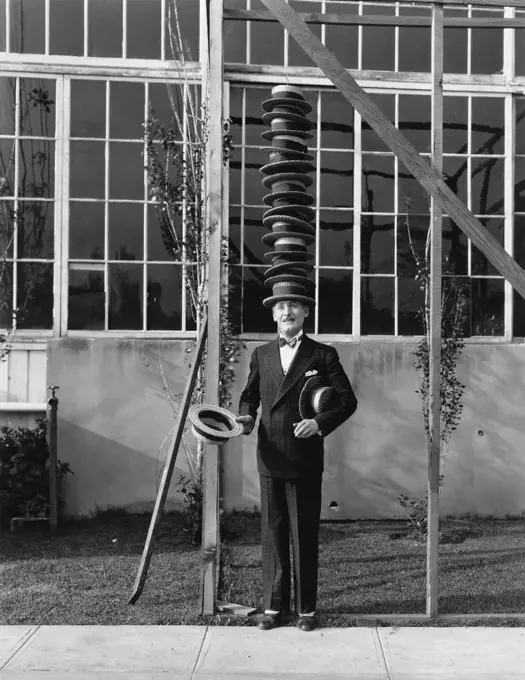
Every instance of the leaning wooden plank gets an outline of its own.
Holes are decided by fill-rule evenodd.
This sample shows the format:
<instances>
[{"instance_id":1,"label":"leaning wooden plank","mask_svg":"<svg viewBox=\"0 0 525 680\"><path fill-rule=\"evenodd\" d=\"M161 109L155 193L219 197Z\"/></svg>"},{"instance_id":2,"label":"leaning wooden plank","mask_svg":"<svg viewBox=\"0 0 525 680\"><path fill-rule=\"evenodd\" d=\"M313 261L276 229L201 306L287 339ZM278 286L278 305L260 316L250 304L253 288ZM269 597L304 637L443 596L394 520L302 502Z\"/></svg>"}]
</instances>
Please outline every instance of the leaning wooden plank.
<instances>
[{"instance_id":1,"label":"leaning wooden plank","mask_svg":"<svg viewBox=\"0 0 525 680\"><path fill-rule=\"evenodd\" d=\"M146 540L129 604L135 604L142 593L151 559L156 530L162 515L179 448L182 438L184 427L186 422L192 394L194 389L205 345L207 334L207 315L205 314L202 323L202 329L198 340L194 359L186 385L177 417L170 447L164 468Z\"/></svg>"},{"instance_id":2,"label":"leaning wooden plank","mask_svg":"<svg viewBox=\"0 0 525 680\"><path fill-rule=\"evenodd\" d=\"M429 296L430 309L429 330L429 423L428 476L427 559L426 614L430 617L436 616L438 599L438 548L439 526L439 482L441 447L440 425L441 417L441 396L440 391L442 303L442 211L438 201L432 198L431 203L430 283ZM432 93L431 97L432 109L432 165L438 173L442 173L443 157L443 58L444 52L443 7L435 4L432 9L432 35L431 42L432 64Z\"/></svg>"},{"instance_id":3,"label":"leaning wooden plank","mask_svg":"<svg viewBox=\"0 0 525 680\"><path fill-rule=\"evenodd\" d=\"M442 177L416 150L383 113L334 56L320 41L284 0L261 0L313 61L323 72L384 142L395 154L423 187L471 240L520 295L525 299L525 272L451 190L446 184Z\"/></svg>"}]
</instances>

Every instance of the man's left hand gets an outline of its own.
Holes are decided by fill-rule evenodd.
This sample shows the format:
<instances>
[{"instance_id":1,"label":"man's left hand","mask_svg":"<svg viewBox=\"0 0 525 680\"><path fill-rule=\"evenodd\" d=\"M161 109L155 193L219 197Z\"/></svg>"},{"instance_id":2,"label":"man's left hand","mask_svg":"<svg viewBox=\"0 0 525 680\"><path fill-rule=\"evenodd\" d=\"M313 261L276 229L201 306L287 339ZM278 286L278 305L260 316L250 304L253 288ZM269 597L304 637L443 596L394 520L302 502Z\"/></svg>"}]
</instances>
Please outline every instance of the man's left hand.
<instances>
[{"instance_id":1,"label":"man's left hand","mask_svg":"<svg viewBox=\"0 0 525 680\"><path fill-rule=\"evenodd\" d=\"M312 419L305 419L295 425L294 432L294 436L298 438L307 438L313 436L319 432L319 427L316 421Z\"/></svg>"}]
</instances>

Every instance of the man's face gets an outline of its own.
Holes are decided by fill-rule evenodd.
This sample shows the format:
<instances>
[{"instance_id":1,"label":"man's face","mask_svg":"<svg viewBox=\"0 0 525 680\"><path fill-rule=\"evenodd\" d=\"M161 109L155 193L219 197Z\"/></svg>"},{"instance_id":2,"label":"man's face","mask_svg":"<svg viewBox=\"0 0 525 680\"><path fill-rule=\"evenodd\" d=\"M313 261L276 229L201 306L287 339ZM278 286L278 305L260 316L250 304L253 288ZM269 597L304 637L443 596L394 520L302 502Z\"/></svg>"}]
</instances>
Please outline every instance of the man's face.
<instances>
[{"instance_id":1,"label":"man's face","mask_svg":"<svg viewBox=\"0 0 525 680\"><path fill-rule=\"evenodd\" d=\"M292 300L283 300L276 303L273 307L273 319L277 322L278 331L287 338L291 338L295 335L302 329L305 319L309 314L309 308L298 301Z\"/></svg>"}]
</instances>

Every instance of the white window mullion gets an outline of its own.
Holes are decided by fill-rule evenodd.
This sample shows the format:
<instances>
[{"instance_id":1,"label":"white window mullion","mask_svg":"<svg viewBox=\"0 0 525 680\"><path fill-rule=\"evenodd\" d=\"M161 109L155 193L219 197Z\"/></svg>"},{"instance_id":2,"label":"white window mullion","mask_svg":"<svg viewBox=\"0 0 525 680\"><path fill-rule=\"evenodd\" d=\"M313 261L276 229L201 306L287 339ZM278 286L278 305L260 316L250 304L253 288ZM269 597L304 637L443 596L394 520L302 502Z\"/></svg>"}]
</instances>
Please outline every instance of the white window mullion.
<instances>
[{"instance_id":1,"label":"white window mullion","mask_svg":"<svg viewBox=\"0 0 525 680\"><path fill-rule=\"evenodd\" d=\"M50 51L50 0L45 0L45 55L49 57Z\"/></svg>"},{"instance_id":2,"label":"white window mullion","mask_svg":"<svg viewBox=\"0 0 525 680\"><path fill-rule=\"evenodd\" d=\"M505 28L503 31L503 70L506 86L513 81L515 73L515 37L516 29L511 29ZM515 18L515 11L513 7L504 7L504 18Z\"/></svg>"},{"instance_id":3,"label":"white window mullion","mask_svg":"<svg viewBox=\"0 0 525 680\"><path fill-rule=\"evenodd\" d=\"M104 166L105 177L104 208L104 278L105 300L104 328L106 331L109 327L109 310L110 290L109 267L108 263L109 255L109 206L108 202L109 196L109 148L110 126L110 80L106 81L106 110L105 133ZM126 4L126 0L124 0L124 5Z\"/></svg>"},{"instance_id":4,"label":"white window mullion","mask_svg":"<svg viewBox=\"0 0 525 680\"><path fill-rule=\"evenodd\" d=\"M11 44L10 35L11 31L10 16L10 0L6 0L5 11L5 28L6 34L5 38L6 42L5 41L6 47L6 53L10 53Z\"/></svg>"},{"instance_id":5,"label":"white window mullion","mask_svg":"<svg viewBox=\"0 0 525 680\"><path fill-rule=\"evenodd\" d=\"M399 336L399 285L397 265L397 245L399 198L399 158L394 154L394 215L393 219L394 223L394 335ZM394 107L395 125L399 130L399 94L394 95ZM396 11L398 11L398 5ZM396 26L396 31L398 30Z\"/></svg>"},{"instance_id":6,"label":"white window mullion","mask_svg":"<svg viewBox=\"0 0 525 680\"><path fill-rule=\"evenodd\" d=\"M88 35L89 17L88 0L84 0L84 5L83 9L84 17L84 47L83 49L84 57L88 57Z\"/></svg>"},{"instance_id":7,"label":"white window mullion","mask_svg":"<svg viewBox=\"0 0 525 680\"><path fill-rule=\"evenodd\" d=\"M21 92L21 87L20 78L16 78L15 93L15 112L14 165L15 169L14 180L14 205L15 213L18 217L19 209L18 190L19 185L18 178L19 174L20 152L19 148L20 128ZM18 297L18 220L17 216L14 222L13 237L13 288L12 295L13 311L17 309ZM15 326L17 325L15 317Z\"/></svg>"},{"instance_id":8,"label":"white window mullion","mask_svg":"<svg viewBox=\"0 0 525 680\"><path fill-rule=\"evenodd\" d=\"M353 303L352 308L353 320L352 324L353 336L357 340L361 334L361 264L361 206L362 184L362 141L361 130L362 120L360 115L354 110L354 218L353 249Z\"/></svg>"},{"instance_id":9,"label":"white window mullion","mask_svg":"<svg viewBox=\"0 0 525 680\"><path fill-rule=\"evenodd\" d=\"M68 208L69 180L69 157L70 87L70 79L63 76L56 79L55 156L55 173L57 180L55 184L54 239L54 298L53 331L55 338L64 335L67 327L68 275L69 212Z\"/></svg>"},{"instance_id":10,"label":"white window mullion","mask_svg":"<svg viewBox=\"0 0 525 680\"><path fill-rule=\"evenodd\" d=\"M147 292L148 256L148 234L150 226L148 220L148 169L147 146L146 139L144 139L143 147L144 167L144 189L143 220L143 329L147 331L147 299L148 301ZM147 81L144 85L144 122L147 123L148 119L149 84Z\"/></svg>"},{"instance_id":11,"label":"white window mullion","mask_svg":"<svg viewBox=\"0 0 525 680\"><path fill-rule=\"evenodd\" d=\"M166 17L166 0L161 0L161 60L166 60L166 31L168 27Z\"/></svg>"},{"instance_id":12,"label":"white window mullion","mask_svg":"<svg viewBox=\"0 0 525 680\"><path fill-rule=\"evenodd\" d=\"M123 24L122 37L122 58L127 59L127 12L128 6L127 4L128 0L123 0L123 15L122 20Z\"/></svg>"}]
</instances>

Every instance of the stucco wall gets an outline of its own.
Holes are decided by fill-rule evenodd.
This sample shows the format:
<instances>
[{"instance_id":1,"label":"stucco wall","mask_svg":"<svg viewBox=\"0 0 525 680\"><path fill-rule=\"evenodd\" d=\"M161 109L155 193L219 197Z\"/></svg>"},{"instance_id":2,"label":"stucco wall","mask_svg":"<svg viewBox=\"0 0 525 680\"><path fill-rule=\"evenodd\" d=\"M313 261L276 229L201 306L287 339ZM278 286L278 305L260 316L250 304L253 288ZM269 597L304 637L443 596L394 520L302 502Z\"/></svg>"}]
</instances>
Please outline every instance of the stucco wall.
<instances>
[{"instance_id":1,"label":"stucco wall","mask_svg":"<svg viewBox=\"0 0 525 680\"><path fill-rule=\"evenodd\" d=\"M88 512L109 505L138 505L155 500L163 441L173 425L173 411L164 393L159 364L159 357L171 392L181 395L188 372L189 342L93 340L63 340L54 341L49 345L48 384L60 384L59 433L60 458L69 460L76 474L67 484L67 506L69 513ZM411 360L414 343L365 343L336 345L360 402L353 418L327 438L323 509L325 518L391 517L399 513L398 493L425 494L427 462L423 424L417 390L418 377ZM525 456L522 449L525 430L522 393L525 382L525 345L467 345L461 362L460 376L467 386L464 412L445 465L446 482L442 494L442 512L458 514L469 512L488 514L518 513L525 510ZM255 436L237 438L223 448L223 496L228 507L250 507L259 503L255 455ZM234 404L248 372L249 355L255 344L251 342L238 367L239 382L234 391ZM188 468L181 450L174 479ZM181 501L172 487L171 502ZM336 511L329 508L331 502L338 503Z\"/></svg>"}]
</instances>

